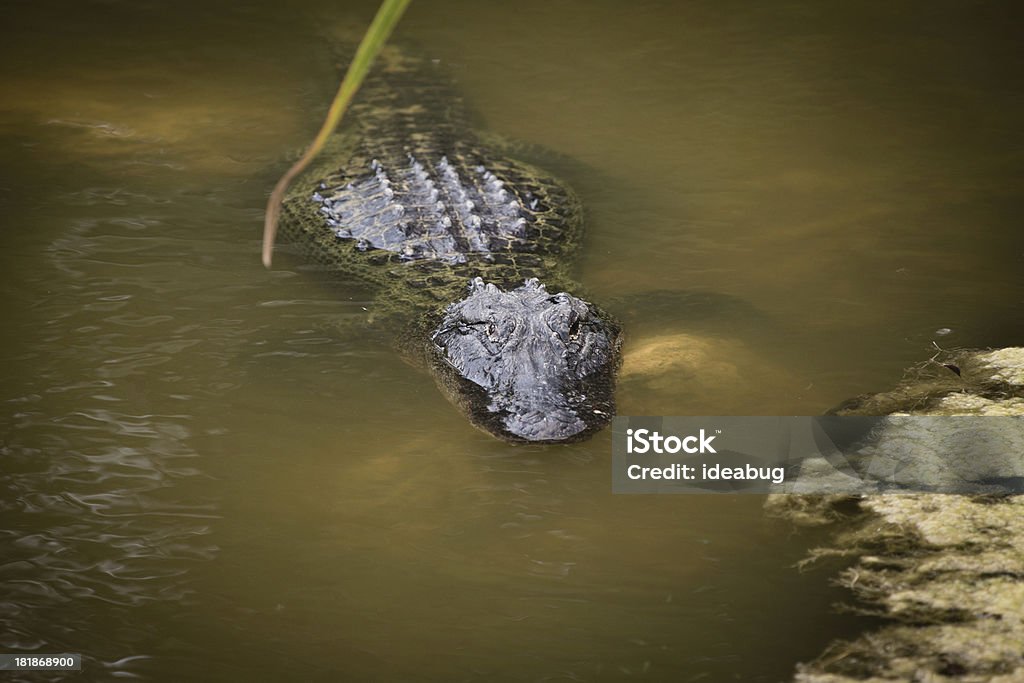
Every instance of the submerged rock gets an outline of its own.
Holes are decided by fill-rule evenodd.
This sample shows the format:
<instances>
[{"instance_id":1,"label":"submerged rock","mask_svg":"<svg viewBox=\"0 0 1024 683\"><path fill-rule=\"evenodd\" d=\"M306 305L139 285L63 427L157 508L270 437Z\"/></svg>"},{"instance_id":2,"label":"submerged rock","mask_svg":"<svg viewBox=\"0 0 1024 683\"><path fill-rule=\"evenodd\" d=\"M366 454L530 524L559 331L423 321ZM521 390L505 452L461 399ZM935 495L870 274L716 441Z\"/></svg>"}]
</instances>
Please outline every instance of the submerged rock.
<instances>
[{"instance_id":1,"label":"submerged rock","mask_svg":"<svg viewBox=\"0 0 1024 683\"><path fill-rule=\"evenodd\" d=\"M803 524L823 524L845 519L845 525L829 547L813 550L807 562L830 556L846 557L854 562L837 579L858 597L857 611L891 618L895 623L851 641L835 641L817 660L799 665L794 680L803 683L844 683L852 681L1024 681L1024 496L910 494L865 494L857 496L770 496L767 506L769 513ZM895 391L855 399L837 410L841 414L1024 415L1024 347L985 352L951 351L914 370Z\"/></svg>"},{"instance_id":2,"label":"submerged rock","mask_svg":"<svg viewBox=\"0 0 1024 683\"><path fill-rule=\"evenodd\" d=\"M763 409L763 398L747 390L751 386L774 386L778 393L776 408L783 413L801 411L808 389L807 384L740 340L696 333L672 332L628 340L623 348L624 358L619 377L621 415L703 414L708 405L715 405L720 414L756 414Z\"/></svg>"}]
</instances>

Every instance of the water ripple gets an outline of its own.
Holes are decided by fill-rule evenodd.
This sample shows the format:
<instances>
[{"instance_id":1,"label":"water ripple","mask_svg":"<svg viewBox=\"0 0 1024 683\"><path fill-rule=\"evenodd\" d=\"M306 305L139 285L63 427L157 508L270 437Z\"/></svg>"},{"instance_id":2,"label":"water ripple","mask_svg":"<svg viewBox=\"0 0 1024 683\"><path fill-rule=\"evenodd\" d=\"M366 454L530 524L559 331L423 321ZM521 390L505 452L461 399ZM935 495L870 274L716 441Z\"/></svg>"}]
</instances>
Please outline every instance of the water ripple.
<instances>
[{"instance_id":1,"label":"water ripple","mask_svg":"<svg viewBox=\"0 0 1024 683\"><path fill-rule=\"evenodd\" d=\"M0 534L0 595L6 608L0 610L1 647L15 651L36 651L44 647L76 651L124 662L126 642L75 644L111 620L132 624L134 611L145 605L189 605L197 600L189 578L192 566L217 560L219 549L214 530L220 514L216 498L195 485L210 480L201 466L201 458L192 446L191 416L183 414L117 412L96 404L90 395L100 384L108 391L118 391L118 386L82 380L45 394L41 409L16 413L0 456L5 464L0 475L0 504L6 523ZM60 413L52 410L62 404L77 407Z\"/></svg>"}]
</instances>

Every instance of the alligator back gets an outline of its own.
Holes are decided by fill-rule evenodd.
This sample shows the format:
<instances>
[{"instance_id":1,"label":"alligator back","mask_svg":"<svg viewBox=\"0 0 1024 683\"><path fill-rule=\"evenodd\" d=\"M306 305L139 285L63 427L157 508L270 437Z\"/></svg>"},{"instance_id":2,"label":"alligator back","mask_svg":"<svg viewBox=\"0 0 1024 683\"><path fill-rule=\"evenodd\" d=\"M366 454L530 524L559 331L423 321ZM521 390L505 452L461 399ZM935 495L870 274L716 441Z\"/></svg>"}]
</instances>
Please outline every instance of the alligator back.
<instances>
[{"instance_id":1,"label":"alligator back","mask_svg":"<svg viewBox=\"0 0 1024 683\"><path fill-rule=\"evenodd\" d=\"M571 189L537 168L508 156L501 145L477 135L469 126L465 108L443 68L431 61L411 57L395 48L386 49L350 111L348 126L333 136L312 169L291 187L282 216L282 235L296 243L316 264L386 286L388 299L422 306L447 303L475 276L503 286L519 285L528 277L538 277L550 282L564 282L568 259L577 244L582 222L581 208Z\"/></svg>"}]
</instances>

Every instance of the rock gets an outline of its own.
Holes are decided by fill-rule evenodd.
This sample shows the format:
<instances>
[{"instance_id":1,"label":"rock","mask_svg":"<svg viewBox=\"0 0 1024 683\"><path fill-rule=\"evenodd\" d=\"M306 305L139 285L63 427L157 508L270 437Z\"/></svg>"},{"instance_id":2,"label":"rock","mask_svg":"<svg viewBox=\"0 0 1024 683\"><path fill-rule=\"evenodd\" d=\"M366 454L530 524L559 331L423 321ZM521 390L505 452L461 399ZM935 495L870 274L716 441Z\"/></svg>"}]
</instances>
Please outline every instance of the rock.
<instances>
[{"instance_id":1,"label":"rock","mask_svg":"<svg viewBox=\"0 0 1024 683\"><path fill-rule=\"evenodd\" d=\"M930 361L910 370L897 388L888 392L858 397L841 405L833 412L838 415L879 415L902 414L940 415L1024 415L1024 347L1013 347L991 351L940 351Z\"/></svg>"},{"instance_id":2,"label":"rock","mask_svg":"<svg viewBox=\"0 0 1024 683\"><path fill-rule=\"evenodd\" d=\"M771 496L767 504L768 512L804 524L822 524L846 517L847 525L828 547L812 551L808 563L825 556L846 556L854 561L837 579L858 597L857 610L893 619L893 624L850 641L836 641L816 660L798 666L794 680L800 683L846 683L854 681L994 681L1004 683L1024 680L1024 497L917 494L868 494L860 496ZM1024 348L1011 348L985 352L952 351L917 369L894 391L857 399L839 409L839 414L872 414L875 409L919 415L1024 415Z\"/></svg>"},{"instance_id":3,"label":"rock","mask_svg":"<svg viewBox=\"0 0 1024 683\"><path fill-rule=\"evenodd\" d=\"M624 358L619 377L618 403L620 414L637 415L702 415L709 405L714 405L720 414L756 414L763 409L763 399L744 388L753 385L778 387L778 410L782 412L798 411L806 403L807 385L739 340L688 333L668 333L636 339L628 339L623 349Z\"/></svg>"}]
</instances>

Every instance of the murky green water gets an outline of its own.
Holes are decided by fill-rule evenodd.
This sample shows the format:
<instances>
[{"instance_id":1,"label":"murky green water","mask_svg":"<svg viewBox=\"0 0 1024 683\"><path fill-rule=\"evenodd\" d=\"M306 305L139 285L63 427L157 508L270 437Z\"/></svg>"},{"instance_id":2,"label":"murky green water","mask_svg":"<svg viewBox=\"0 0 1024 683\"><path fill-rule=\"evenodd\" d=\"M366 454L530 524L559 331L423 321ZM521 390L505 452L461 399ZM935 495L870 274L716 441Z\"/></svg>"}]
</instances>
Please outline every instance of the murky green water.
<instances>
[{"instance_id":1,"label":"murky green water","mask_svg":"<svg viewBox=\"0 0 1024 683\"><path fill-rule=\"evenodd\" d=\"M274 273L260 268L258 234L265 197L290 156L311 137L336 84L321 26L361 27L373 13L372 2L295 11L271 3L226 9L213 3L87 2L45 6L6 4L0 64L0 202L3 321L0 432L0 651L81 652L88 658L82 680L544 680L781 680L833 638L864 625L828 610L843 594L789 567L816 538L764 520L757 497L612 497L607 433L583 444L553 448L510 448L470 428L424 376L403 365L388 349L331 336L331 321L359 312L366 291L327 288L283 263ZM451 66L490 130L552 148L580 162L576 184L591 215L579 274L596 299L657 289L725 294L760 313L724 302L689 323L642 305L632 326L619 410L625 414L816 414L848 396L889 386L936 341L948 346L1019 344L1024 333L1021 216L1024 91L1016 5L820 3L414 3L399 33ZM658 365L681 342L693 355L675 366Z\"/></svg>"}]
</instances>

